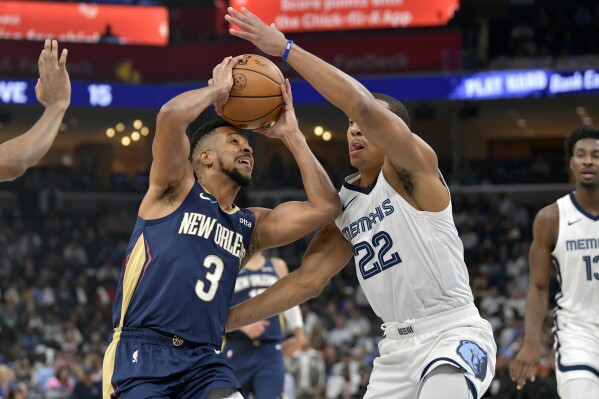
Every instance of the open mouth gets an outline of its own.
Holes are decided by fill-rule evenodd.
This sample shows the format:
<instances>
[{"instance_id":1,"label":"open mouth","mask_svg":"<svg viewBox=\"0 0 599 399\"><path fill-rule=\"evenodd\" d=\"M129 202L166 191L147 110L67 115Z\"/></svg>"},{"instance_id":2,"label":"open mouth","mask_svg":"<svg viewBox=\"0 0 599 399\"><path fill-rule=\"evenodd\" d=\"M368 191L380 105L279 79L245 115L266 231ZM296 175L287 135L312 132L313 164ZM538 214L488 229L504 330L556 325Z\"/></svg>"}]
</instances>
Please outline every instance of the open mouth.
<instances>
[{"instance_id":1,"label":"open mouth","mask_svg":"<svg viewBox=\"0 0 599 399\"><path fill-rule=\"evenodd\" d=\"M251 161L252 160L248 157L241 157L237 159L237 163L238 163L250 166L250 167L252 166Z\"/></svg>"},{"instance_id":2,"label":"open mouth","mask_svg":"<svg viewBox=\"0 0 599 399\"><path fill-rule=\"evenodd\" d=\"M360 143L359 143L355 142L357 143L352 143L350 147L350 155L354 155L358 153L364 149L364 146Z\"/></svg>"}]
</instances>

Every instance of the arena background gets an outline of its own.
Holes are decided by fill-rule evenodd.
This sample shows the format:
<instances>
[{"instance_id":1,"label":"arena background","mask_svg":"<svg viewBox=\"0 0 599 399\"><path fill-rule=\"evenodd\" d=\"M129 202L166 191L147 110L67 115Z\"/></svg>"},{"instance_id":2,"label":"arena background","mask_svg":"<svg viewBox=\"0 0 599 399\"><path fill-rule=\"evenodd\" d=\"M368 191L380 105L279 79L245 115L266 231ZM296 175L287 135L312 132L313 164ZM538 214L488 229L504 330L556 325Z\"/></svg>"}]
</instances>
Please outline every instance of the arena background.
<instances>
[{"instance_id":1,"label":"arena background","mask_svg":"<svg viewBox=\"0 0 599 399\"><path fill-rule=\"evenodd\" d=\"M118 0L87 3L10 1L0 2L0 140L5 141L27 130L43 111L34 96L37 60L45 36L54 34L69 51L68 67L73 85L73 101L51 151L20 180L0 186L0 391L8 398L100 398L100 394L88 396L72 396L73 386L100 384L102 356L111 332L111 305L121 264L140 200L147 186L156 113L164 101L185 90L205 85L214 65L226 56L257 52L251 45L228 35L224 18L225 0ZM463 241L471 285L481 312L493 325L498 347L497 372L487 398L557 398L552 355L551 312L545 323L539 378L518 393L508 375L508 367L521 345L532 219L538 210L572 189L563 152L563 138L572 128L598 119L599 59L599 3L591 0L484 0L360 1L244 0L234 5L264 6L297 43L363 81L371 90L384 92L405 101L413 120L413 129L436 149L442 171L451 187L455 221ZM288 398L362 398L381 332L379 319L372 313L357 283L351 262L325 289L321 295L301 306L311 346L288 361ZM273 59L292 81L299 123L310 145L338 187L350 172L345 132L347 119L292 72L281 60ZM238 204L271 206L285 199L303 198L298 171L283 145L249 134L256 160L253 185L240 193ZM270 253L286 260L291 270L298 268L310 237ZM47 384L55 376L61 384ZM552 298L557 284L552 279Z\"/></svg>"}]
</instances>

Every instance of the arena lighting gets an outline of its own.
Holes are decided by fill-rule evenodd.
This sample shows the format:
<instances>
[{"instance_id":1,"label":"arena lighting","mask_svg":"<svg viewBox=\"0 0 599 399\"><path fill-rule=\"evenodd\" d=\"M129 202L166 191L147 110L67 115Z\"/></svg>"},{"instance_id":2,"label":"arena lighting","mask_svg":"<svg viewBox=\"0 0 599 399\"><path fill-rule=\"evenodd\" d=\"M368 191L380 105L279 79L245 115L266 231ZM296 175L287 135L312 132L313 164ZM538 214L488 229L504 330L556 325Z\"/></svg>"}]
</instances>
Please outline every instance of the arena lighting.
<instances>
[{"instance_id":1,"label":"arena lighting","mask_svg":"<svg viewBox=\"0 0 599 399\"><path fill-rule=\"evenodd\" d=\"M121 144L126 147L127 145L128 147L131 143L131 139L127 136L123 136L121 140Z\"/></svg>"},{"instance_id":2,"label":"arena lighting","mask_svg":"<svg viewBox=\"0 0 599 399\"><path fill-rule=\"evenodd\" d=\"M116 131L121 132L123 132L125 128L124 124L122 123L117 123L116 126Z\"/></svg>"},{"instance_id":3,"label":"arena lighting","mask_svg":"<svg viewBox=\"0 0 599 399\"><path fill-rule=\"evenodd\" d=\"M106 136L109 138L113 138L115 135L116 134L115 129L111 128L108 128L106 131Z\"/></svg>"},{"instance_id":4,"label":"arena lighting","mask_svg":"<svg viewBox=\"0 0 599 399\"><path fill-rule=\"evenodd\" d=\"M317 136L321 136L323 134L324 130L322 126L316 126L314 129L314 134Z\"/></svg>"},{"instance_id":5,"label":"arena lighting","mask_svg":"<svg viewBox=\"0 0 599 399\"><path fill-rule=\"evenodd\" d=\"M148 136L149 132L149 128L145 126L143 127L142 127L140 131L142 136Z\"/></svg>"},{"instance_id":6,"label":"arena lighting","mask_svg":"<svg viewBox=\"0 0 599 399\"><path fill-rule=\"evenodd\" d=\"M64 132L68 129L68 125L65 123L61 123L60 128L59 126L59 130L62 132Z\"/></svg>"},{"instance_id":7,"label":"arena lighting","mask_svg":"<svg viewBox=\"0 0 599 399\"><path fill-rule=\"evenodd\" d=\"M140 133L136 131L135 131L131 133L131 140L135 141L139 141L141 136L140 137Z\"/></svg>"},{"instance_id":8,"label":"arena lighting","mask_svg":"<svg viewBox=\"0 0 599 399\"><path fill-rule=\"evenodd\" d=\"M517 126L521 128L523 128L527 126L527 121L523 118L519 118L517 121Z\"/></svg>"},{"instance_id":9,"label":"arena lighting","mask_svg":"<svg viewBox=\"0 0 599 399\"><path fill-rule=\"evenodd\" d=\"M332 136L331 132L327 131L324 131L322 135L322 139L325 141L330 141L332 137Z\"/></svg>"},{"instance_id":10,"label":"arena lighting","mask_svg":"<svg viewBox=\"0 0 599 399\"><path fill-rule=\"evenodd\" d=\"M141 128L143 125L142 121L138 119L133 122L133 127L138 130L141 129Z\"/></svg>"}]
</instances>

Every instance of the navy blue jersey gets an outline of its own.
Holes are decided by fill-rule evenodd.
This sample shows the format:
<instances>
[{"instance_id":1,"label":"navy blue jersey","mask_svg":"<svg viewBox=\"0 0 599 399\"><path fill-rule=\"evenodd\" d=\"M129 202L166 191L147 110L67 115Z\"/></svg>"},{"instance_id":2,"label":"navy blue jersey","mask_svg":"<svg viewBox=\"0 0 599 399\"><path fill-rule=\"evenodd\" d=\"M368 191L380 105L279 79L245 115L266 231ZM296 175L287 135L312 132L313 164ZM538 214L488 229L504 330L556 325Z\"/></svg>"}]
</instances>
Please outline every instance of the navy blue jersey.
<instances>
[{"instance_id":1,"label":"navy blue jersey","mask_svg":"<svg viewBox=\"0 0 599 399\"><path fill-rule=\"evenodd\" d=\"M256 270L252 270L245 268L239 272L235 285L232 306L245 301L261 293L274 284L279 278L270 259L265 257L265 261L261 267ZM281 319L283 315L276 315L267 320L271 322L266 328L264 333L257 339L264 340L282 341L284 338Z\"/></svg>"},{"instance_id":2,"label":"navy blue jersey","mask_svg":"<svg viewBox=\"0 0 599 399\"><path fill-rule=\"evenodd\" d=\"M255 216L250 210L243 209L228 213L221 209L215 197L206 191L196 182L182 204L171 214L155 220L145 220L138 217L128 248L113 307L113 328L143 328L182 338L186 343L207 344L220 348L237 275L248 246L255 223Z\"/></svg>"}]
</instances>

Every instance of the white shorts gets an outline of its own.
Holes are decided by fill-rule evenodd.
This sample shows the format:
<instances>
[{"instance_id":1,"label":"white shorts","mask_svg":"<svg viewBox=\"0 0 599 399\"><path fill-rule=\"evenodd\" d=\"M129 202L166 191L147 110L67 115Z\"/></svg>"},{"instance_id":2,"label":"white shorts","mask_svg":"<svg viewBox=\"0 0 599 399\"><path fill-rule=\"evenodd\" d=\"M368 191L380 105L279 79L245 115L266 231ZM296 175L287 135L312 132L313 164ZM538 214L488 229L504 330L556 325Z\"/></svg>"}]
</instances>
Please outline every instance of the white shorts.
<instances>
[{"instance_id":1,"label":"white shorts","mask_svg":"<svg viewBox=\"0 0 599 399\"><path fill-rule=\"evenodd\" d=\"M584 378L588 379L599 380L599 326L583 321L558 314L556 320L554 332L555 336L556 360L556 376L558 391L561 391L564 383L573 379L577 379ZM586 397L589 392L584 392L582 397Z\"/></svg>"},{"instance_id":2,"label":"white shorts","mask_svg":"<svg viewBox=\"0 0 599 399\"><path fill-rule=\"evenodd\" d=\"M415 398L419 384L432 370L441 365L452 365L461 370L464 374L473 399L479 399L488 388L494 376L497 350L490 324L480 316L473 303L465 306L435 315L416 320L412 323L386 323L382 326L385 331L385 338L380 341L379 346L380 356L375 359L373 369L364 399L386 399ZM439 392L439 397L443 397L443 392Z\"/></svg>"}]
</instances>

